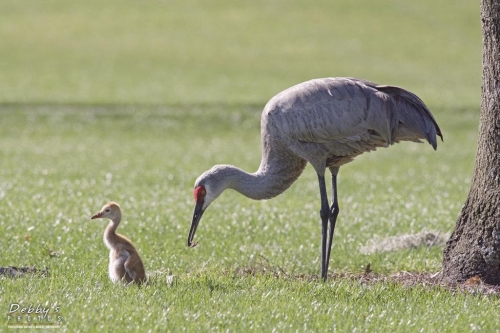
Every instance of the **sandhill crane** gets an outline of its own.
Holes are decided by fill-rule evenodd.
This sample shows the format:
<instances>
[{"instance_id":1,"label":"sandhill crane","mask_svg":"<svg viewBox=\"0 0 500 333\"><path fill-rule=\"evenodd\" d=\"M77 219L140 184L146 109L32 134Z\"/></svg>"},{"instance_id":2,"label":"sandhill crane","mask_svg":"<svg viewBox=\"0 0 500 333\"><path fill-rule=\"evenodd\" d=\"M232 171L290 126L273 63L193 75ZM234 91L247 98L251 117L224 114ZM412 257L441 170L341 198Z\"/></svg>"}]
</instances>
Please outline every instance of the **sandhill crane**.
<instances>
[{"instance_id":1,"label":"sandhill crane","mask_svg":"<svg viewBox=\"0 0 500 333\"><path fill-rule=\"evenodd\" d=\"M225 189L231 188L252 199L269 199L282 193L300 176L308 161L317 172L321 201L320 215L322 222L321 261L321 277L326 281L333 236L336 222L339 211L337 189L337 176L339 167L349 162L362 153L391 145L400 141L410 141L421 142L420 139L425 139L436 149L436 134L443 139L440 129L433 116L421 99L411 92L395 86L379 85L365 80L352 78L324 78L310 80L287 89L273 97L265 106L261 118L262 159L259 169L254 173L250 174L230 165L216 165L198 177L194 186L195 207L187 243L189 247L195 246L193 239L198 225L205 210ZM325 179L325 171L327 167L331 171L333 199L329 208Z\"/></svg>"},{"instance_id":2,"label":"sandhill crane","mask_svg":"<svg viewBox=\"0 0 500 333\"><path fill-rule=\"evenodd\" d=\"M110 202L104 205L100 211L91 217L91 219L102 218L108 218L110 222L105 230L103 239L106 246L110 249L109 262L109 276L112 281L116 283L122 281L126 281L128 285L135 283L139 285L146 281L146 276L142 261L132 242L126 237L120 234L116 234L116 230L121 220L121 210L119 205L114 202Z\"/></svg>"}]
</instances>

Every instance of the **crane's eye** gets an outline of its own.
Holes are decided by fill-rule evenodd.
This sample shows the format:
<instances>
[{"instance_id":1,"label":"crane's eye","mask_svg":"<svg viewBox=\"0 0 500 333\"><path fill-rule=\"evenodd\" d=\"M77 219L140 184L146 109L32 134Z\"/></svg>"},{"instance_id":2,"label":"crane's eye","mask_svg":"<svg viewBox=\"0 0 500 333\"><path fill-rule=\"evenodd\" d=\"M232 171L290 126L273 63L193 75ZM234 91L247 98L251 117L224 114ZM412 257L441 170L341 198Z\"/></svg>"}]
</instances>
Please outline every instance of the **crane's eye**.
<instances>
[{"instance_id":1,"label":"crane's eye","mask_svg":"<svg viewBox=\"0 0 500 333\"><path fill-rule=\"evenodd\" d=\"M194 197L196 202L199 202L203 200L205 195L206 195L206 190L204 186L202 184L194 189Z\"/></svg>"},{"instance_id":2,"label":"crane's eye","mask_svg":"<svg viewBox=\"0 0 500 333\"><path fill-rule=\"evenodd\" d=\"M110 209L106 209L105 212L109 213L110 211Z\"/></svg>"}]
</instances>

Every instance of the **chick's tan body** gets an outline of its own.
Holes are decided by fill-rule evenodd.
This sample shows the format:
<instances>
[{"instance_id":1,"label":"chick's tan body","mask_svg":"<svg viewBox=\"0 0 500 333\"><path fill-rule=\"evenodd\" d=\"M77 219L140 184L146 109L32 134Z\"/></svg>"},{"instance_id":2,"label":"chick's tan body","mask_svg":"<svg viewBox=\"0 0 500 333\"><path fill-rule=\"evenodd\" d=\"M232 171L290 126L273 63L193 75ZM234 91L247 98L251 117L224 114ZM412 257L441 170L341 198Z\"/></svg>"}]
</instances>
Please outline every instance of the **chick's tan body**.
<instances>
[{"instance_id":1,"label":"chick's tan body","mask_svg":"<svg viewBox=\"0 0 500 333\"><path fill-rule=\"evenodd\" d=\"M110 202L103 207L100 212L91 217L92 219L101 218L106 218L110 220L109 224L106 228L103 239L106 246L110 249L109 262L109 276L112 281L116 283L124 281L128 284L134 283L141 285L146 279L144 267L141 259L137 251L131 241L123 235L115 233L121 219L121 211L118 203Z\"/></svg>"}]
</instances>

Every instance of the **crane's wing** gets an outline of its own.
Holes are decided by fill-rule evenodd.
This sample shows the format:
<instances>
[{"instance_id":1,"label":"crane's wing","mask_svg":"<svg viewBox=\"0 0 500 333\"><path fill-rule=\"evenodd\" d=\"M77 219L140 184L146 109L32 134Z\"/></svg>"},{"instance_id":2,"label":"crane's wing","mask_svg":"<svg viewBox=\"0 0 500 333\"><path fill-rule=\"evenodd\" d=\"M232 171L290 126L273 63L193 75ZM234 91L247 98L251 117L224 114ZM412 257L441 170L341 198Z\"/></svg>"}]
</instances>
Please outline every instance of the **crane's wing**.
<instances>
[{"instance_id":1,"label":"crane's wing","mask_svg":"<svg viewBox=\"0 0 500 333\"><path fill-rule=\"evenodd\" d=\"M122 248L118 248L120 249L116 249L112 250L113 256L113 260L121 264L123 264L130 256L130 252Z\"/></svg>"},{"instance_id":2,"label":"crane's wing","mask_svg":"<svg viewBox=\"0 0 500 333\"><path fill-rule=\"evenodd\" d=\"M141 259L137 251L131 241L126 236L119 234L116 235L120 238L120 242L116 245L120 252L127 255L124 258L123 267L128 275L132 280L131 283L135 281L140 284L145 280L145 272L143 264Z\"/></svg>"},{"instance_id":3,"label":"crane's wing","mask_svg":"<svg viewBox=\"0 0 500 333\"><path fill-rule=\"evenodd\" d=\"M135 256L131 255L130 255L124 264L124 267L129 276L135 281L137 268L136 269L137 264L137 260ZM142 268L142 264L141 262L141 266Z\"/></svg>"},{"instance_id":4,"label":"crane's wing","mask_svg":"<svg viewBox=\"0 0 500 333\"><path fill-rule=\"evenodd\" d=\"M398 135L404 140L411 140L412 139L403 137L409 132L420 137L426 139L436 150L437 146L436 136L439 135L443 140L443 136L439 127L432 114L423 101L416 95L411 92L401 88L392 86L376 86L377 90L390 96L391 99L394 105L394 110L398 118Z\"/></svg>"},{"instance_id":5,"label":"crane's wing","mask_svg":"<svg viewBox=\"0 0 500 333\"><path fill-rule=\"evenodd\" d=\"M417 140L424 137L436 148L436 133L441 134L438 126L429 110L417 96L401 88L390 86L382 86L363 80L351 78L326 78L311 80L292 87L280 93L271 99L265 107L264 112L270 122L280 133L293 140L306 143L324 143L339 140L357 141L357 137L364 136L370 131L374 131L385 140L386 144L391 144L398 140L398 131L405 135L404 140ZM398 124L403 124L401 130Z\"/></svg>"},{"instance_id":6,"label":"crane's wing","mask_svg":"<svg viewBox=\"0 0 500 333\"><path fill-rule=\"evenodd\" d=\"M134 251L125 263L124 266L125 270L135 283L139 284L139 285L146 281L146 275L143 263L138 253Z\"/></svg>"}]
</instances>

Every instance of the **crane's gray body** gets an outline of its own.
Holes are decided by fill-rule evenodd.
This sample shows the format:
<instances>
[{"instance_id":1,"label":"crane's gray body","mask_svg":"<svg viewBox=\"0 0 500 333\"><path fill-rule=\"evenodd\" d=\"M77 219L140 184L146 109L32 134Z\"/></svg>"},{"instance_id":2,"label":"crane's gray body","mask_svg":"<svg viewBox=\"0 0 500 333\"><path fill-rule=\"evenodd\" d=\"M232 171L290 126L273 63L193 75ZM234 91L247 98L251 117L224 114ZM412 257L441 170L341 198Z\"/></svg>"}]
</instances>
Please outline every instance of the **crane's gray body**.
<instances>
[{"instance_id":1,"label":"crane's gray body","mask_svg":"<svg viewBox=\"0 0 500 333\"><path fill-rule=\"evenodd\" d=\"M401 141L421 142L420 138L426 140L436 149L436 134L441 136L440 130L430 111L416 95L399 87L380 85L364 80L352 78L324 78L310 80L287 89L276 95L266 104L261 117L262 160L259 168L254 174L249 174L235 167L227 165L217 165L200 176L195 183L195 187L201 185L212 187L217 196L226 188L232 188L252 199L269 199L285 191L300 175L309 161L319 175L323 175L327 167L338 167L351 161L360 154Z\"/></svg>"},{"instance_id":2,"label":"crane's gray body","mask_svg":"<svg viewBox=\"0 0 500 333\"><path fill-rule=\"evenodd\" d=\"M273 174L273 181L267 185L270 195L281 193L295 181L305 167L306 161L312 164L318 174L323 174L326 167L338 167L351 161L360 154L401 141L410 141L421 142L420 139L425 139L436 149L436 134L441 135L438 125L425 105L415 94L398 87L377 85L368 81L351 78L326 78L311 80L289 88L273 97L266 105L261 117L262 159L258 173L264 172ZM279 187L271 190L271 185Z\"/></svg>"},{"instance_id":3,"label":"crane's gray body","mask_svg":"<svg viewBox=\"0 0 500 333\"><path fill-rule=\"evenodd\" d=\"M318 176L321 197L322 239L322 278L326 279L334 229L339 210L337 198L336 179L339 167L349 162L362 153L391 145L400 141L411 141L420 142L424 138L436 149L436 135L442 136L440 129L431 113L419 97L408 91L399 87L379 85L368 81L352 78L324 78L311 80L292 87L276 95L266 104L261 117L262 160L258 170L252 174L230 165L217 165L200 175L195 183L196 206L188 239L188 246L195 246L193 239L197 226L204 211L225 189L231 188L252 199L269 199L285 191L300 175L308 162L313 166ZM332 175L333 202L330 208L328 204L324 174L329 167Z\"/></svg>"}]
</instances>

